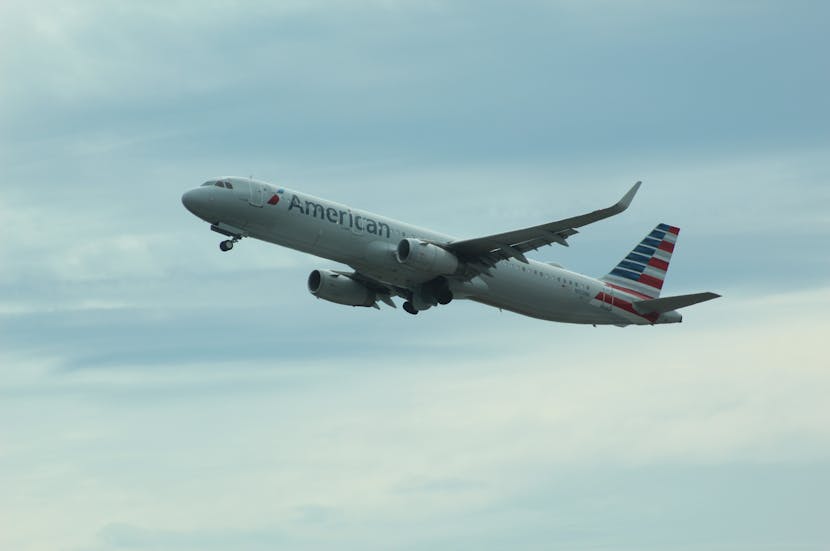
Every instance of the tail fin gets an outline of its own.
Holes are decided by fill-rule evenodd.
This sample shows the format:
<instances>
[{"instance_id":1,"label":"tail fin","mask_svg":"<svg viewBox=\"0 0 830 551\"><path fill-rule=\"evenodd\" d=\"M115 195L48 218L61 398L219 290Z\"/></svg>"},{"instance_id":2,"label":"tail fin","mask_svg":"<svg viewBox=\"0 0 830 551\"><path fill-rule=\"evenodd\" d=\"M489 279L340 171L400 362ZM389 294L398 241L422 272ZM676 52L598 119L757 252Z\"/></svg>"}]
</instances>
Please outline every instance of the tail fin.
<instances>
[{"instance_id":1,"label":"tail fin","mask_svg":"<svg viewBox=\"0 0 830 551\"><path fill-rule=\"evenodd\" d=\"M659 297L679 232L679 228L660 223L608 274L600 279L610 284L632 291L649 298L655 298Z\"/></svg>"}]
</instances>

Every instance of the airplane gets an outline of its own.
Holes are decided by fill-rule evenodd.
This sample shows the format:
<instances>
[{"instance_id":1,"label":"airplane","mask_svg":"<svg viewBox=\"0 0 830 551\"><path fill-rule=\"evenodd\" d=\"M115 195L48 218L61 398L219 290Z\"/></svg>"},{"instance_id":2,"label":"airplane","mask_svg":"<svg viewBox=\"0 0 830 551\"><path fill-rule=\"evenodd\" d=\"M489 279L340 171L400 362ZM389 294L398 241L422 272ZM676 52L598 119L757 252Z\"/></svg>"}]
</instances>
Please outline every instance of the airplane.
<instances>
[{"instance_id":1,"label":"airplane","mask_svg":"<svg viewBox=\"0 0 830 551\"><path fill-rule=\"evenodd\" d=\"M221 251L230 251L239 240L248 237L287 247L349 266L352 270L314 269L306 281L309 292L319 299L343 305L379 308L378 302L397 308L393 298L403 298L403 309L412 315L462 298L534 318L565 323L620 326L680 323L683 316L676 310L721 296L711 292L664 297L660 295L680 229L661 222L604 276L596 278L570 271L555 263L545 263L527 258L526 253L554 243L569 246L568 240L579 228L626 211L642 182L637 182L615 205L581 215L526 228L470 239L459 239L342 204L250 178L224 177L209 180L183 194L182 201L187 210L210 224L210 229L226 237L220 244Z\"/></svg>"}]
</instances>

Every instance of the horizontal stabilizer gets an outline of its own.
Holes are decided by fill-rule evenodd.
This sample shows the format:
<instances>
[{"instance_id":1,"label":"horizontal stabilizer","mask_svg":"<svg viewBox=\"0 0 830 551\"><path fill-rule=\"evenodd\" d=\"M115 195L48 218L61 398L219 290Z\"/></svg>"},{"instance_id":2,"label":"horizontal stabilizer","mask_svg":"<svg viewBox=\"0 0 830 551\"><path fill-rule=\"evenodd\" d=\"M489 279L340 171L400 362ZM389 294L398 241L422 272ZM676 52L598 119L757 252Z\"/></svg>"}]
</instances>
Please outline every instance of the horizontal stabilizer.
<instances>
[{"instance_id":1,"label":"horizontal stabilizer","mask_svg":"<svg viewBox=\"0 0 830 551\"><path fill-rule=\"evenodd\" d=\"M641 314L656 313L660 314L692 305L717 298L721 296L715 293L709 292L702 292L693 294L673 296L639 301L633 303L633 308Z\"/></svg>"}]
</instances>

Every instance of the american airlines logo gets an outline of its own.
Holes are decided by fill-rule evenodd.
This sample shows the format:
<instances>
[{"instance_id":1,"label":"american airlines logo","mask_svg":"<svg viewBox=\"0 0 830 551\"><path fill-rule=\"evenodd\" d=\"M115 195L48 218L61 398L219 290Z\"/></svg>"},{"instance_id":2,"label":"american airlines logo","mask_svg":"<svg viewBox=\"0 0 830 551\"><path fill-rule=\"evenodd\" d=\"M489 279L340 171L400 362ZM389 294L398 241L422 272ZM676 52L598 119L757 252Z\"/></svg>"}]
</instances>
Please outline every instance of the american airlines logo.
<instances>
[{"instance_id":1,"label":"american airlines logo","mask_svg":"<svg viewBox=\"0 0 830 551\"><path fill-rule=\"evenodd\" d=\"M324 206L309 200L302 201L296 196L292 194L288 211L296 210L302 214L323 220L346 227L360 231L380 236L390 237L390 228L388 224L362 215L356 215L349 211Z\"/></svg>"}]
</instances>

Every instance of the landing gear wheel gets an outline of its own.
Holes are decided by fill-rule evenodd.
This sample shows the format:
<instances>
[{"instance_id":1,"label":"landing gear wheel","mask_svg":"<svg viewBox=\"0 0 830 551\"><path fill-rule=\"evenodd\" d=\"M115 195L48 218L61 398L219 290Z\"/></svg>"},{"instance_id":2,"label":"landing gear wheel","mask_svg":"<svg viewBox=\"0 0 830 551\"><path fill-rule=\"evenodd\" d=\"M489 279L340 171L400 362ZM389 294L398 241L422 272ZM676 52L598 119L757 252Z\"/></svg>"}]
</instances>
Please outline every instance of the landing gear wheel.
<instances>
[{"instance_id":1,"label":"landing gear wheel","mask_svg":"<svg viewBox=\"0 0 830 551\"><path fill-rule=\"evenodd\" d=\"M231 240L226 240L221 242L220 242L219 246L221 251L225 252L230 250L233 248L234 242Z\"/></svg>"},{"instance_id":2,"label":"landing gear wheel","mask_svg":"<svg viewBox=\"0 0 830 551\"><path fill-rule=\"evenodd\" d=\"M414 307L411 302L407 301L403 303L403 309L410 314L414 315L418 315L418 310L414 308Z\"/></svg>"},{"instance_id":3,"label":"landing gear wheel","mask_svg":"<svg viewBox=\"0 0 830 551\"><path fill-rule=\"evenodd\" d=\"M447 305L453 300L453 296L452 292L448 289L441 289L439 292L435 293L435 297L438 303L442 305Z\"/></svg>"}]
</instances>

